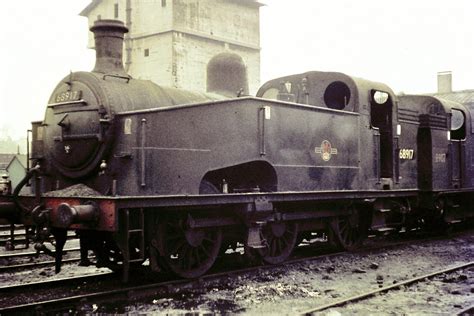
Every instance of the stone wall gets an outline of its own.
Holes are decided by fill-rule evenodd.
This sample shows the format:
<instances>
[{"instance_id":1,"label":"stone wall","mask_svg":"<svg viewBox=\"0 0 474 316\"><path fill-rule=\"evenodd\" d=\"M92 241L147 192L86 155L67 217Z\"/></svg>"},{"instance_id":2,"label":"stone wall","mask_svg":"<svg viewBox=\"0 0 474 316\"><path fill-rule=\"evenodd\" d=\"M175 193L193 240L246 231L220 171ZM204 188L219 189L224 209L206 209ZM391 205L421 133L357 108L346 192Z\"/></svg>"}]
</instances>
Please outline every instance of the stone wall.
<instances>
[{"instance_id":1,"label":"stone wall","mask_svg":"<svg viewBox=\"0 0 474 316\"><path fill-rule=\"evenodd\" d=\"M251 94L255 93L260 83L260 61L259 10L257 6L239 4L239 1L219 0L130 0L131 7L130 44L131 62L127 71L135 78L151 80L159 84L179 88L202 91L206 91L206 72L208 62L216 55L225 51L235 53L242 57L246 65L249 78L249 89ZM99 18L104 19L115 19L115 5L118 4L118 19L127 22L127 0L104 1L87 13L90 26ZM89 31L89 47L94 48L93 34ZM127 59L127 52L124 52L124 64Z\"/></svg>"}]
</instances>

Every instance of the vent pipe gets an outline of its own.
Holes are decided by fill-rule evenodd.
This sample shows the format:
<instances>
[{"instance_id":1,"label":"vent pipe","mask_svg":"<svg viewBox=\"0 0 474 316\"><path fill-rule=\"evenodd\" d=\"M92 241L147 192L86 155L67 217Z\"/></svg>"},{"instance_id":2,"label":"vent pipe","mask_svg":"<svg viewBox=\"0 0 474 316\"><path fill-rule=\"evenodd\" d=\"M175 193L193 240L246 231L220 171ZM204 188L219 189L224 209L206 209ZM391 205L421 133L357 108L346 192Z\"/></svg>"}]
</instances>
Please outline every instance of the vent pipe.
<instances>
[{"instance_id":1,"label":"vent pipe","mask_svg":"<svg viewBox=\"0 0 474 316\"><path fill-rule=\"evenodd\" d=\"M115 20L97 20L89 30L94 33L95 40L96 62L93 72L97 72L107 74L112 74L122 76L128 76L123 67L123 50L124 34L128 32L128 28L124 26L123 22Z\"/></svg>"}]
</instances>

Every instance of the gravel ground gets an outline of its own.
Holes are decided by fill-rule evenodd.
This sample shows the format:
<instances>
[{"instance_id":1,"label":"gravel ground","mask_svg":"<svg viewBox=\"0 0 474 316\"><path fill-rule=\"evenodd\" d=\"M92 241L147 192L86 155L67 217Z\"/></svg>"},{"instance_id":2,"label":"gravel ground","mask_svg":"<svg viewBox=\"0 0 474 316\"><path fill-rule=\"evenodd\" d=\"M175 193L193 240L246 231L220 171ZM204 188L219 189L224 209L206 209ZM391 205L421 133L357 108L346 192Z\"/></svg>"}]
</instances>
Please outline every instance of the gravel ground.
<instances>
[{"instance_id":1,"label":"gravel ground","mask_svg":"<svg viewBox=\"0 0 474 316\"><path fill-rule=\"evenodd\" d=\"M43 281L47 280L60 279L77 276L87 275L99 273L106 273L111 271L106 268L96 268L95 266L83 267L79 267L76 262L70 264L63 264L62 268L60 273L56 274L54 266L32 269L23 270L15 272L9 272L0 274L0 282L1 286L5 286L19 284L23 284Z\"/></svg>"},{"instance_id":2,"label":"gravel ground","mask_svg":"<svg viewBox=\"0 0 474 316\"><path fill-rule=\"evenodd\" d=\"M252 315L295 315L309 309L422 275L455 265L474 260L474 233L470 232L443 240L429 241L391 248L385 250L363 251L315 260L299 264L267 270L263 269L258 273L247 274L237 277L230 277L219 284L204 284L199 288L177 291L165 297L157 297L127 306L111 307L108 311L135 313L159 313L172 315L190 313L208 314L217 313L240 313ZM474 304L474 267L463 271L445 275L370 299L344 307L324 311L318 314L325 315L454 315Z\"/></svg>"},{"instance_id":3,"label":"gravel ground","mask_svg":"<svg viewBox=\"0 0 474 316\"><path fill-rule=\"evenodd\" d=\"M5 272L0 274L0 282L1 286L6 286L16 284L21 284L35 282L39 282L44 280L59 279L75 276L85 275L105 272L109 272L110 270L106 268L97 268L93 265L88 267L80 267L76 262L71 264L63 264L61 273L56 274L54 270L54 266L35 268L22 269L14 272ZM34 262L52 261L54 258L43 254L38 257L25 257L10 259L1 259L0 264L4 265L9 264L16 264ZM33 246L30 246L30 248L13 251L5 251L3 247L0 251L2 255L27 252L34 252ZM74 248L78 247L80 242L76 239L66 241L65 249ZM72 254L68 253L64 255L64 259L79 256L79 251ZM48 245L50 249L55 249L49 245Z\"/></svg>"},{"instance_id":4,"label":"gravel ground","mask_svg":"<svg viewBox=\"0 0 474 316\"><path fill-rule=\"evenodd\" d=\"M238 313L252 315L295 315L312 308L375 289L462 263L472 261L474 257L474 232L466 232L444 240L426 241L416 241L412 244L387 248L383 250L362 251L355 253L327 257L271 269L263 268L259 271L238 276L231 276L218 282L204 282L198 287L171 290L166 296L153 297L130 304L119 302L114 305L98 305L84 306L86 312L96 311L106 313L154 313L175 315L184 314L233 314ZM319 314L324 315L454 315L474 304L474 266L463 271L437 277L431 280L406 287L363 301L343 307L327 310ZM79 267L75 264L65 265L61 274L55 275L53 267L24 271L20 273L0 275L1 284L38 281L48 278L67 277L109 270L92 267Z\"/></svg>"}]
</instances>

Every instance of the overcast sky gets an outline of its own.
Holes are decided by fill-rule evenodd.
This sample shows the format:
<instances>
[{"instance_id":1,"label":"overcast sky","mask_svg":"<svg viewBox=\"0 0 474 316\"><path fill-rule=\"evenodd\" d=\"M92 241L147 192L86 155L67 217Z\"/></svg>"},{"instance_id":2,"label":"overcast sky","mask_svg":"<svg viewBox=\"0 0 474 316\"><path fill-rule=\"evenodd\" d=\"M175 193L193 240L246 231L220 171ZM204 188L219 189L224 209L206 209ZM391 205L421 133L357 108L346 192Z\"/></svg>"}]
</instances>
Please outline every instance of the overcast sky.
<instances>
[{"instance_id":1,"label":"overcast sky","mask_svg":"<svg viewBox=\"0 0 474 316\"><path fill-rule=\"evenodd\" d=\"M275 77L312 70L337 71L388 84L396 92L415 93L434 92L436 88L436 75L438 71L453 71L453 90L474 89L474 0L336 0L326 1L312 0L261 0L268 5L261 9L261 83ZM0 25L3 32L0 53L0 59L3 65L0 77L0 138L7 128L14 138L23 136L31 121L42 120L46 103L57 82L70 71L89 70L93 69L95 52L87 49L87 20L77 15L91 0L16 0L2 2L0 13Z\"/></svg>"}]
</instances>

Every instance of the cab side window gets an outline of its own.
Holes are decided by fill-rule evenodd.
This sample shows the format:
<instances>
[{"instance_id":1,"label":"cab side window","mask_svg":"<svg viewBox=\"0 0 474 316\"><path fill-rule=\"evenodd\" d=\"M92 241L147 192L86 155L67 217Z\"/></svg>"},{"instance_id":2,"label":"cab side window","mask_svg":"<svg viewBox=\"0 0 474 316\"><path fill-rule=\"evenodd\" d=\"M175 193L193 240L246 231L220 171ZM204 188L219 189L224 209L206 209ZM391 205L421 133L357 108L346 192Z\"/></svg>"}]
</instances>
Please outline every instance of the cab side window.
<instances>
[{"instance_id":1,"label":"cab side window","mask_svg":"<svg viewBox=\"0 0 474 316\"><path fill-rule=\"evenodd\" d=\"M451 120L451 124L450 135L452 140L460 140L465 139L466 136L465 115L461 110L456 109L452 109Z\"/></svg>"}]
</instances>

